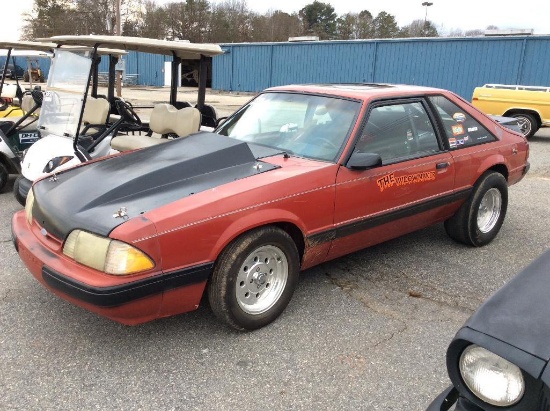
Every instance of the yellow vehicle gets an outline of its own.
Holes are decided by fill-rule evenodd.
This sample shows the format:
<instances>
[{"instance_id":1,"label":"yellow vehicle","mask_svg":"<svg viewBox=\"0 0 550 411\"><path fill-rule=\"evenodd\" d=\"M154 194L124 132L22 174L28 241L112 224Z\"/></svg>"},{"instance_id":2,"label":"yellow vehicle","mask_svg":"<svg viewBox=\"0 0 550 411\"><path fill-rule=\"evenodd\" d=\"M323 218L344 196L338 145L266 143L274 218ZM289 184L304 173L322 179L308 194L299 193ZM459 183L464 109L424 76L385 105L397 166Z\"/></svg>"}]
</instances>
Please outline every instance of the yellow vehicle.
<instances>
[{"instance_id":1,"label":"yellow vehicle","mask_svg":"<svg viewBox=\"0 0 550 411\"><path fill-rule=\"evenodd\" d=\"M20 105L13 104L14 99L19 99L22 95L21 88L17 85L7 84L3 84L0 93L0 118L9 117L21 117L24 113Z\"/></svg>"},{"instance_id":2,"label":"yellow vehicle","mask_svg":"<svg viewBox=\"0 0 550 411\"><path fill-rule=\"evenodd\" d=\"M0 56L5 58L4 63L0 65L0 119L5 118L17 118L25 115L25 111L21 107L22 98L25 93L24 85L20 84L19 79L22 75L24 82L29 82L32 88L32 82L44 82L44 76L38 64L38 58L47 58L51 57L51 51L57 46L53 43L48 43L28 41L0 41ZM22 67L18 66L14 59L16 57L27 59L27 70L21 73ZM9 77L15 80L15 84L8 84L5 80Z\"/></svg>"},{"instance_id":3,"label":"yellow vehicle","mask_svg":"<svg viewBox=\"0 0 550 411\"><path fill-rule=\"evenodd\" d=\"M523 134L528 138L530 137L542 126L550 125L550 87L515 85L487 84L483 86L475 88L472 98L472 104L486 114L491 115L510 117L517 118L518 123Z\"/></svg>"}]
</instances>

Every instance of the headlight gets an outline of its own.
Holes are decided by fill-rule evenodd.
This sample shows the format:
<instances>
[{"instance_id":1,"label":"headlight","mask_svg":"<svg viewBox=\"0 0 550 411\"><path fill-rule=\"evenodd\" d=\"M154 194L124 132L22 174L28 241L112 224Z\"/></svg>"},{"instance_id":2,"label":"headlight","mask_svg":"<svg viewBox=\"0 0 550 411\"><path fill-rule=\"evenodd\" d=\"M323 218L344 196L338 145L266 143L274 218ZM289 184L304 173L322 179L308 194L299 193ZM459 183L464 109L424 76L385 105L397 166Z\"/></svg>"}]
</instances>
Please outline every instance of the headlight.
<instances>
[{"instance_id":1,"label":"headlight","mask_svg":"<svg viewBox=\"0 0 550 411\"><path fill-rule=\"evenodd\" d=\"M44 173L49 173L56 169L58 167L68 162L74 158L74 156L59 156L61 157L56 157L50 160L47 164L43 170Z\"/></svg>"},{"instance_id":2,"label":"headlight","mask_svg":"<svg viewBox=\"0 0 550 411\"><path fill-rule=\"evenodd\" d=\"M484 401L492 405L504 407L512 405L519 401L523 395L525 386L522 374L520 368L499 356L477 345L471 345L465 349L461 356L459 364L460 372L464 381L469 389L478 397Z\"/></svg>"},{"instance_id":3,"label":"headlight","mask_svg":"<svg viewBox=\"0 0 550 411\"><path fill-rule=\"evenodd\" d=\"M33 188L31 187L27 195L27 196L25 204L25 209L26 219L29 225L32 224L32 210L34 202L34 199Z\"/></svg>"},{"instance_id":4,"label":"headlight","mask_svg":"<svg viewBox=\"0 0 550 411\"><path fill-rule=\"evenodd\" d=\"M63 253L81 264L109 274L118 275L124 275L131 274L147 270L154 267L153 261L144 253L138 249L126 243L79 230L74 230L70 234L65 242Z\"/></svg>"}]
</instances>

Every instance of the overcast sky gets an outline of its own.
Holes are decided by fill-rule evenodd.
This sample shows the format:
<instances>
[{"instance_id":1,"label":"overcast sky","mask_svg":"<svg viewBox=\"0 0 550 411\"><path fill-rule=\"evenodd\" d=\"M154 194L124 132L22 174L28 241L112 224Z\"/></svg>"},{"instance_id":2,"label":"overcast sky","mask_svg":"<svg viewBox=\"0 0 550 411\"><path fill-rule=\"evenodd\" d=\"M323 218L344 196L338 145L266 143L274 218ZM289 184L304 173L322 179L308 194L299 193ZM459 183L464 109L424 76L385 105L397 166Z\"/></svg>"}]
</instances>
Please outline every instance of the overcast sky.
<instances>
[{"instance_id":1,"label":"overcast sky","mask_svg":"<svg viewBox=\"0 0 550 411\"><path fill-rule=\"evenodd\" d=\"M504 0L452 0L430 0L434 4L427 9L428 19L432 21L440 31L447 32L453 29L469 30L474 29L484 29L489 25L494 25L502 29L516 28L529 29L534 29L535 34L550 34L550 0L524 0L520 1ZM365 9L369 11L375 16L381 11L385 11L395 16L400 27L409 24L416 19L424 19L426 9L422 4L423 0L331 0L322 2L332 4L337 14L341 15L351 11L357 13ZM23 23L22 13L31 11L34 4L33 0L3 0L4 6L2 10L2 23L0 27L0 39L9 40L17 40L20 34L19 29ZM262 13L272 10L280 10L290 13L298 11L314 0L247 0L249 9ZM157 4L169 3L173 0L156 0ZM220 0L215 0L210 2L219 4Z\"/></svg>"}]
</instances>

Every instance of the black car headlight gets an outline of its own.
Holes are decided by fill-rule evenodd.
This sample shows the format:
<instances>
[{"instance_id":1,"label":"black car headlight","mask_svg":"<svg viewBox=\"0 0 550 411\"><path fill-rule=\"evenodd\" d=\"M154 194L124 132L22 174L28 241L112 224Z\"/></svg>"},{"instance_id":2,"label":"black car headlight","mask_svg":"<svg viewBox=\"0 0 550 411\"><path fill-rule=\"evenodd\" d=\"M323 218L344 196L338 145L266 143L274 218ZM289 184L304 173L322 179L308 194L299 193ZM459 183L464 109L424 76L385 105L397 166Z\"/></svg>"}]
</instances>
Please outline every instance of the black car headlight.
<instances>
[{"instance_id":1,"label":"black car headlight","mask_svg":"<svg viewBox=\"0 0 550 411\"><path fill-rule=\"evenodd\" d=\"M474 344L467 347L463 352L460 358L459 365L460 373L463 380L472 393L487 403L496 406L505 407L510 406L516 403L522 398L525 389L525 385L522 373L519 367L499 356L481 347Z\"/></svg>"},{"instance_id":2,"label":"black car headlight","mask_svg":"<svg viewBox=\"0 0 550 411\"><path fill-rule=\"evenodd\" d=\"M47 164L43 170L44 173L49 173L56 169L58 167L68 162L74 158L74 156L59 156L61 157L56 157L50 160Z\"/></svg>"}]
</instances>

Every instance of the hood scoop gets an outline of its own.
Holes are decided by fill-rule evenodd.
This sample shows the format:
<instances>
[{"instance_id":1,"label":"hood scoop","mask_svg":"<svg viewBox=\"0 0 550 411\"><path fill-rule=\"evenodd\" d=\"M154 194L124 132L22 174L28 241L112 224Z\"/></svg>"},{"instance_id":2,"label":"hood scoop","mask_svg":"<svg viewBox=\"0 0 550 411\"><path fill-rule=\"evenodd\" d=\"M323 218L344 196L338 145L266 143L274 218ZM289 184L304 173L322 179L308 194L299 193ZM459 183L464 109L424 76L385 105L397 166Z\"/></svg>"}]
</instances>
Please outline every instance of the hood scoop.
<instances>
[{"instance_id":1,"label":"hood scoop","mask_svg":"<svg viewBox=\"0 0 550 411\"><path fill-rule=\"evenodd\" d=\"M211 133L199 133L191 136L116 157L112 157L57 174L55 179L47 178L34 185L35 203L32 214L48 232L59 238L65 238L73 229L78 228L105 235L124 221L150 210L202 191L278 168L274 165L257 160L247 143Z\"/></svg>"}]
</instances>

